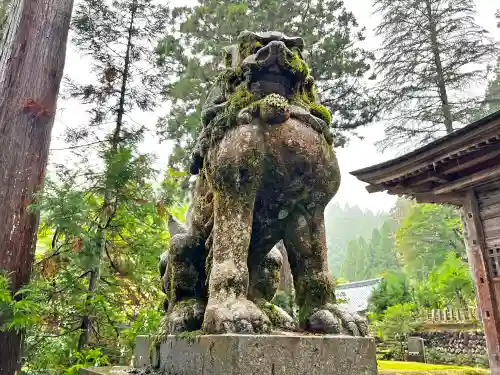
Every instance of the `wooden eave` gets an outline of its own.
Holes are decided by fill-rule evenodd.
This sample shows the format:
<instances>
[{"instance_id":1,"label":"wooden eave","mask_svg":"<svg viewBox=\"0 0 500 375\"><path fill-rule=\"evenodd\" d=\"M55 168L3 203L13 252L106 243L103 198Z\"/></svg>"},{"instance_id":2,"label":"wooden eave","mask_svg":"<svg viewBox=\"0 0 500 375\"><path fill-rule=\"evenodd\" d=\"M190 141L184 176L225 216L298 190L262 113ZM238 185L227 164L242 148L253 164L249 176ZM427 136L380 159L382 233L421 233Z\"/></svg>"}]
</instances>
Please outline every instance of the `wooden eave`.
<instances>
[{"instance_id":1,"label":"wooden eave","mask_svg":"<svg viewBox=\"0 0 500 375\"><path fill-rule=\"evenodd\" d=\"M386 191L390 194L403 195L414 197L418 202L461 204L466 191L471 188L496 180L500 179L500 110L412 152L383 163L351 172L353 176L364 182L368 183L367 191L371 193L375 192Z\"/></svg>"}]
</instances>

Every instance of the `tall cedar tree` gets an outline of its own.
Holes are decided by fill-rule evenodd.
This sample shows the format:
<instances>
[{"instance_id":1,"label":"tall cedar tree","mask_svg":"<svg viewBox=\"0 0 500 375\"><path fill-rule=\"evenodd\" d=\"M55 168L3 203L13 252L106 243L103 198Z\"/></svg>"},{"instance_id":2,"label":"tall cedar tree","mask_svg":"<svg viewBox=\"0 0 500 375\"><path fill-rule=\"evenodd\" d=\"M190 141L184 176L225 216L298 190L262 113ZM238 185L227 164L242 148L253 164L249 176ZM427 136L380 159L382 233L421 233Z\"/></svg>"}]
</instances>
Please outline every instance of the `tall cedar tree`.
<instances>
[{"instance_id":1,"label":"tall cedar tree","mask_svg":"<svg viewBox=\"0 0 500 375\"><path fill-rule=\"evenodd\" d=\"M483 103L477 112L472 116L471 121L477 120L492 113L500 110L500 57L499 57L492 71L492 77L487 85Z\"/></svg>"},{"instance_id":2,"label":"tall cedar tree","mask_svg":"<svg viewBox=\"0 0 500 375\"><path fill-rule=\"evenodd\" d=\"M376 70L382 83L387 121L385 139L378 144L382 148L424 144L453 130L469 118L477 110L481 102L481 98L464 95L464 91L471 85L481 83L486 77L486 70L473 65L488 63L498 54L498 46L490 38L487 31L475 23L475 5L473 0L375 0L375 12L381 16L381 22L375 30L376 35L383 38L380 58L377 59Z\"/></svg>"},{"instance_id":3,"label":"tall cedar tree","mask_svg":"<svg viewBox=\"0 0 500 375\"><path fill-rule=\"evenodd\" d=\"M482 107L475 119L485 116L489 114L500 110L500 57L498 57L493 72L493 78L488 84L485 95L485 99ZM496 18L500 20L500 9L496 13ZM500 28L500 22L496 25Z\"/></svg>"},{"instance_id":4,"label":"tall cedar tree","mask_svg":"<svg viewBox=\"0 0 500 375\"><path fill-rule=\"evenodd\" d=\"M151 177L151 160L146 156L137 154L137 144L147 129L130 118L133 110L150 111L158 105L157 96L162 84L162 77L154 66L154 52L152 48L165 34L169 11L163 6L154 4L152 0L127 0L115 1L110 4L97 0L83 0L78 7L72 24L75 31L74 41L81 53L89 56L92 61L92 70L97 79L95 83L79 84L69 80L68 91L70 96L89 106L90 122L85 127L69 131L67 140L79 145L83 142L88 146L76 149L87 155L92 154L90 148L95 149L104 167L100 172L95 168L88 168L85 175L88 181L93 181L102 199L97 226L95 232L88 276L87 310L82 319L78 350L84 348L89 340L89 336L95 329L92 324L92 301L98 291L103 256L108 255L107 260L113 262L108 252L108 245L112 247L111 238L119 232L117 216L122 204L126 205L135 199L140 202L141 188L133 189L134 184L146 189L148 173ZM121 272L117 266L116 272Z\"/></svg>"},{"instance_id":5,"label":"tall cedar tree","mask_svg":"<svg viewBox=\"0 0 500 375\"><path fill-rule=\"evenodd\" d=\"M500 57L499 57L494 68L494 77L488 84L486 92L485 103L486 108L485 109L485 115L495 112L500 110Z\"/></svg>"},{"instance_id":6,"label":"tall cedar tree","mask_svg":"<svg viewBox=\"0 0 500 375\"><path fill-rule=\"evenodd\" d=\"M16 292L21 286L29 281L33 261L38 223L38 216L27 210L27 206L32 202L33 196L42 185L49 150L50 136L53 124L57 98L65 61L66 44L73 2L72 0L34 0L14 2L5 21L0 18L0 25L3 35L0 39L0 215L0 270L4 271L12 277L11 282L12 292ZM21 343L22 339L20 332L11 330L0 332L0 374L12 375L20 370ZM0 327L4 325L4 317L0 315Z\"/></svg>"},{"instance_id":7,"label":"tall cedar tree","mask_svg":"<svg viewBox=\"0 0 500 375\"><path fill-rule=\"evenodd\" d=\"M233 43L240 32L246 29L254 31L265 31L274 30L303 37L310 54L309 60L314 77L317 81L321 100L333 113L333 129L337 137L337 146L346 142L345 130L351 131L372 121L377 111L377 102L374 96L369 95L364 80L369 72L372 54L358 47L357 42L364 39L363 35L364 29L358 27L354 15L346 10L341 0L324 0L318 1L300 0L238 1L224 2L212 0L201 0L196 7L178 7L173 10L176 34L167 37L159 47L160 61L170 74L179 77L168 84L164 93L171 104L170 112L160 123L160 133L166 138L176 141L176 146L170 158L170 165L182 169L186 168L187 157L201 128L200 117L200 106L209 87L214 81L221 68L222 48Z\"/></svg>"}]
</instances>

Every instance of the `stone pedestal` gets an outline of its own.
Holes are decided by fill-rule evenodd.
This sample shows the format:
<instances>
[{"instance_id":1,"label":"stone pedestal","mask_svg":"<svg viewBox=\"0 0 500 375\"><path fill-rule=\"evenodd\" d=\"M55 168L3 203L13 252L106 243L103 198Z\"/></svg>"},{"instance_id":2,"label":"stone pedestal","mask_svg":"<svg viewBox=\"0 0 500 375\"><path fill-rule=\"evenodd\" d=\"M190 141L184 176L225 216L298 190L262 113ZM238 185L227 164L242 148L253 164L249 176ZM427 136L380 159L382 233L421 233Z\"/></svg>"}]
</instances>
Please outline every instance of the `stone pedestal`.
<instances>
[{"instance_id":1,"label":"stone pedestal","mask_svg":"<svg viewBox=\"0 0 500 375\"><path fill-rule=\"evenodd\" d=\"M186 338L171 336L160 346L159 351L160 369L169 375L258 375L262 374L277 375L377 375L376 350L373 339L344 336L322 336L291 334L261 335L228 335L203 335Z\"/></svg>"}]
</instances>

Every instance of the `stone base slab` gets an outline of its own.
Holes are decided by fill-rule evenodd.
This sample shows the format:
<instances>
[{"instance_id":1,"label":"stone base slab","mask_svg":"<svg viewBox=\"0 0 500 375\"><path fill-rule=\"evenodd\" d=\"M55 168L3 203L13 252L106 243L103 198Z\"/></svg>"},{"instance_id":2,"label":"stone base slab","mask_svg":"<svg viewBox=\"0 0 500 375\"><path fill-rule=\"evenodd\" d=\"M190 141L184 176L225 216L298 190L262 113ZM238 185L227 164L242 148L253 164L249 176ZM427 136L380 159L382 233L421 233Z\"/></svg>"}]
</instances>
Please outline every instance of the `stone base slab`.
<instances>
[{"instance_id":1,"label":"stone base slab","mask_svg":"<svg viewBox=\"0 0 500 375\"><path fill-rule=\"evenodd\" d=\"M132 369L130 367L122 366L112 366L110 367L92 367L84 369L80 369L79 374L80 375L131 375L128 371Z\"/></svg>"},{"instance_id":2,"label":"stone base slab","mask_svg":"<svg viewBox=\"0 0 500 375\"><path fill-rule=\"evenodd\" d=\"M225 335L203 335L186 338L170 335L165 342L160 345L159 354L160 369L167 375L377 375L376 350L374 339L345 336L320 336L293 334L249 335L227 334Z\"/></svg>"}]
</instances>

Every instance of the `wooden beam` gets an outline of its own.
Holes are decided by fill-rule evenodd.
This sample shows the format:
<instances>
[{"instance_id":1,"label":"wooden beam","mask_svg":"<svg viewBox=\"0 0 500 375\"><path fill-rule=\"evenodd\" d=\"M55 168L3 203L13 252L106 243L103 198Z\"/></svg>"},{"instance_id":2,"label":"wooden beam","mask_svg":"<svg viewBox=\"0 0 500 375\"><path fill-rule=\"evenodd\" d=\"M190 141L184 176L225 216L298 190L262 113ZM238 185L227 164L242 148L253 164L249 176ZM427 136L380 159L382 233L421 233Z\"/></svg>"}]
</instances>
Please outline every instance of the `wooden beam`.
<instances>
[{"instance_id":1,"label":"wooden beam","mask_svg":"<svg viewBox=\"0 0 500 375\"><path fill-rule=\"evenodd\" d=\"M390 194L398 194L413 195L421 193L427 193L432 192L436 185L430 181L425 182L417 185L407 186L402 183L392 186L386 186L387 192Z\"/></svg>"},{"instance_id":2,"label":"wooden beam","mask_svg":"<svg viewBox=\"0 0 500 375\"><path fill-rule=\"evenodd\" d=\"M500 155L500 143L496 143L472 152L446 162L435 166L435 170L427 170L421 173L405 179L400 179L400 183L404 184L404 186L410 187L431 181L439 183L445 183L450 182L451 178L449 175L484 163L496 158ZM386 190L388 185L383 182L381 183L373 183L367 186L366 190L370 193L378 192Z\"/></svg>"},{"instance_id":3,"label":"wooden beam","mask_svg":"<svg viewBox=\"0 0 500 375\"><path fill-rule=\"evenodd\" d=\"M481 312L486 340L491 371L491 375L500 375L500 314L499 305L495 294L494 281L492 276L488 270L487 263L487 248L481 221L475 191L469 190L464 201L464 233L466 240L467 251L475 286L478 302L478 306Z\"/></svg>"},{"instance_id":4,"label":"wooden beam","mask_svg":"<svg viewBox=\"0 0 500 375\"><path fill-rule=\"evenodd\" d=\"M440 183L445 183L450 181L450 178L443 173L431 170L432 171L427 171L421 174L401 181L404 185L410 187L415 185L419 185L430 181L434 181Z\"/></svg>"},{"instance_id":5,"label":"wooden beam","mask_svg":"<svg viewBox=\"0 0 500 375\"><path fill-rule=\"evenodd\" d=\"M387 162L381 164L351 172L352 175L363 181L368 183L377 184L396 179L402 176L407 175L426 168L430 165L436 165L448 158L450 162L462 153L469 154L475 149L489 148L489 140L496 139L500 136L500 116L496 113L489 117L480 120L463 128L458 130L453 134L446 136L441 140L436 141L419 149Z\"/></svg>"},{"instance_id":6,"label":"wooden beam","mask_svg":"<svg viewBox=\"0 0 500 375\"><path fill-rule=\"evenodd\" d=\"M485 162L494 158L500 155L500 144L494 144L483 149L479 150L460 158L456 159L452 161L446 165L439 167L439 170L443 172L448 174L457 172L474 166Z\"/></svg>"},{"instance_id":7,"label":"wooden beam","mask_svg":"<svg viewBox=\"0 0 500 375\"><path fill-rule=\"evenodd\" d=\"M387 186L386 186L383 184L373 184L375 185L370 185L366 186L366 189L368 193L382 192L383 191L387 190Z\"/></svg>"},{"instance_id":8,"label":"wooden beam","mask_svg":"<svg viewBox=\"0 0 500 375\"><path fill-rule=\"evenodd\" d=\"M450 204L458 206L462 206L465 198L465 194L457 193L452 193L446 194L436 195L432 193L417 193L412 195L416 199L417 203L427 203L446 204Z\"/></svg>"},{"instance_id":9,"label":"wooden beam","mask_svg":"<svg viewBox=\"0 0 500 375\"><path fill-rule=\"evenodd\" d=\"M490 180L500 177L500 164L484 170L465 177L459 179L436 188L433 191L434 194L444 194L464 189L481 184Z\"/></svg>"}]
</instances>

